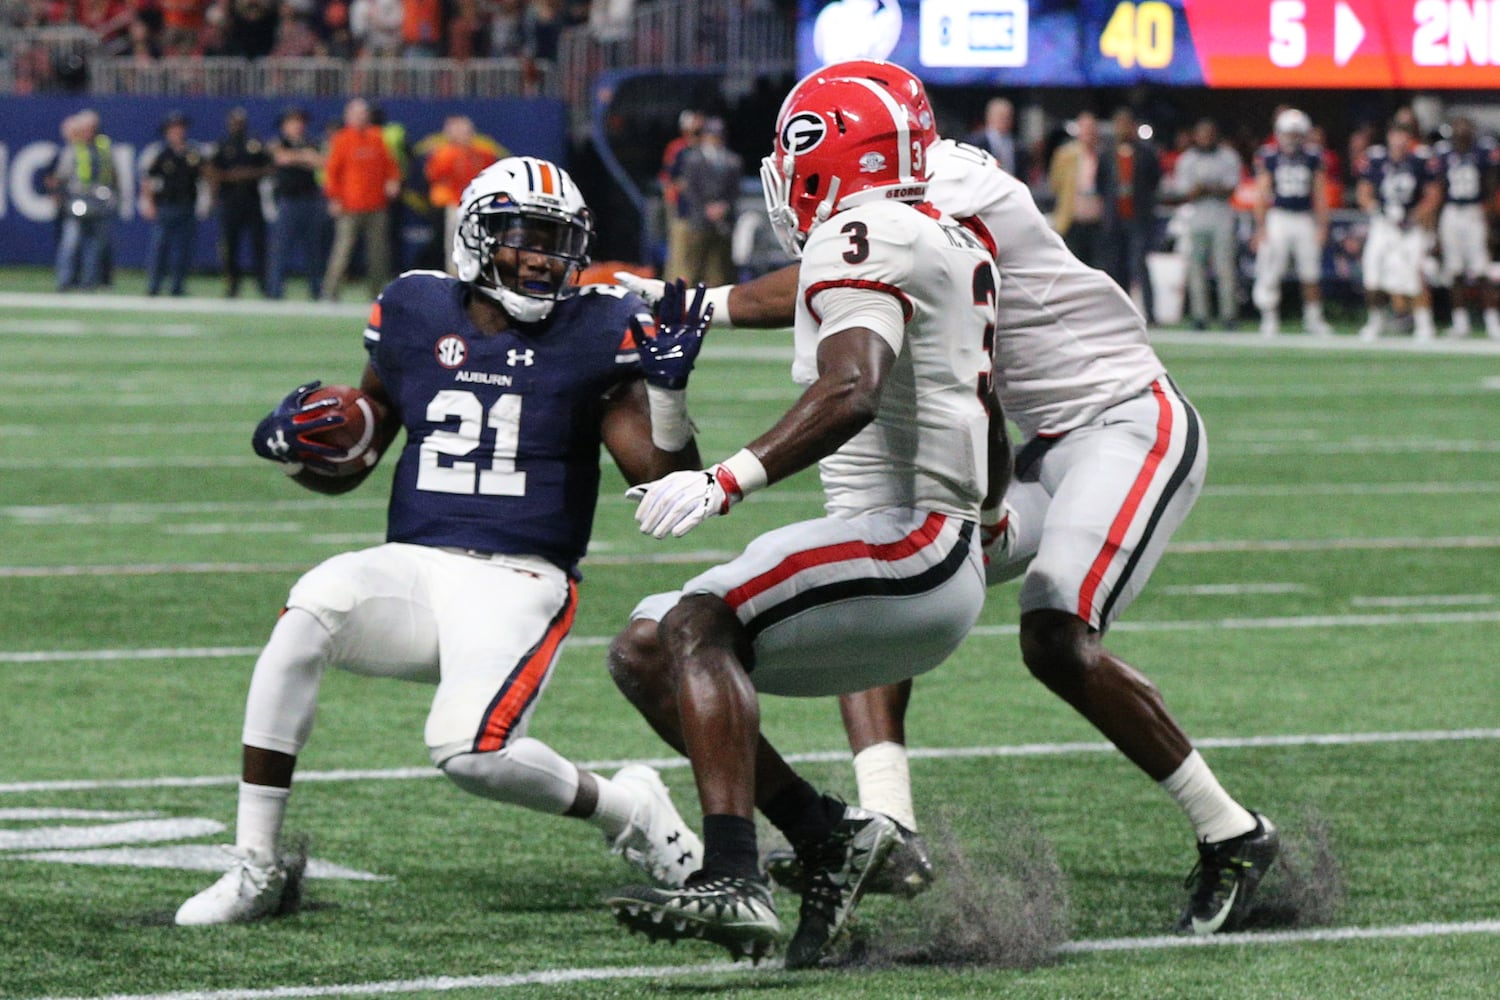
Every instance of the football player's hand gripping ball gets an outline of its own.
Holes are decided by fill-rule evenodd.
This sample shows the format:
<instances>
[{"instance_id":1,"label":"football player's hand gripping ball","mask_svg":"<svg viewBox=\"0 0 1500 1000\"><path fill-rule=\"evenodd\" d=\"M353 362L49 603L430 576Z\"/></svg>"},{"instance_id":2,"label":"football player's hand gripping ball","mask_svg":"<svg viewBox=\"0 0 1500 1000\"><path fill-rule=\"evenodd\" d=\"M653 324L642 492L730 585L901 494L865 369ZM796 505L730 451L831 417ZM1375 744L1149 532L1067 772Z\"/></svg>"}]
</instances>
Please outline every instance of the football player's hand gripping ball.
<instances>
[{"instance_id":1,"label":"football player's hand gripping ball","mask_svg":"<svg viewBox=\"0 0 1500 1000\"><path fill-rule=\"evenodd\" d=\"M321 386L321 381L316 380L299 386L286 396L278 406L259 423L251 441L257 455L284 465L288 474L296 474L305 465L331 473L335 467L331 459L342 455L338 449L311 439L307 435L324 428L343 424L346 419L339 411L338 399L325 398L309 402L307 398Z\"/></svg>"},{"instance_id":2,"label":"football player's hand gripping ball","mask_svg":"<svg viewBox=\"0 0 1500 1000\"><path fill-rule=\"evenodd\" d=\"M701 283L695 286L690 303L686 283L679 279L667 285L655 307L657 324L655 331L648 331L636 316L631 318L631 328L639 350L640 366L649 385L671 390L680 390L685 388L714 311L713 304L705 305L706 286Z\"/></svg>"}]
</instances>

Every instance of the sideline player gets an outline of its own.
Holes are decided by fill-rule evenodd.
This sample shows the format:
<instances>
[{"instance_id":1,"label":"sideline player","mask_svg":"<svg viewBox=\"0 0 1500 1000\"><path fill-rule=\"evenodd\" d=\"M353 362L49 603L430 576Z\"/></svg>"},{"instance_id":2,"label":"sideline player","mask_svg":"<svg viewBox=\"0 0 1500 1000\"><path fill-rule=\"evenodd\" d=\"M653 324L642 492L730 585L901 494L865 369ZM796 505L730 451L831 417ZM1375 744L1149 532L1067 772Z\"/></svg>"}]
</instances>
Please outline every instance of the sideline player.
<instances>
[{"instance_id":1,"label":"sideline player","mask_svg":"<svg viewBox=\"0 0 1500 1000\"><path fill-rule=\"evenodd\" d=\"M1254 891L1278 852L1278 835L1271 823L1230 798L1171 714L1151 681L1102 646L1103 632L1137 597L1201 489L1208 448L1199 417L1148 344L1145 323L1116 283L1073 256L1047 224L1025 186L1008 176L981 150L935 136L929 135L929 199L979 234L995 256L1000 278L994 381L1005 410L1024 435L1004 506L991 501L982 515L991 585L1025 573L1021 593L1021 651L1030 672L1088 719L1183 809L1197 834L1199 858L1181 925L1200 933L1232 929L1248 910ZM903 722L910 684L900 684L841 698L862 806L891 815L909 830L915 830ZM798 272L795 265L742 285L710 289L716 327L784 327L791 318ZM878 80L930 125L931 113L920 81L894 63L854 62L830 66L804 79L799 88L838 74ZM924 888L932 874L918 838L904 836L871 887L910 894ZM650 299L657 287L635 283Z\"/></svg>"},{"instance_id":2,"label":"sideline player","mask_svg":"<svg viewBox=\"0 0 1500 1000\"><path fill-rule=\"evenodd\" d=\"M296 760L311 733L320 679L330 665L360 674L437 682L424 737L435 765L467 792L534 810L584 819L602 831L614 850L665 883L680 884L701 860L701 845L681 820L655 770L629 765L611 779L582 770L525 732L575 616L579 574L597 498L601 444L633 483L701 464L680 392L703 330L665 327L654 340L643 333L651 318L638 298L614 286L571 287L587 260L591 216L570 176L548 161L516 156L489 166L465 190L452 252L459 280L434 271L410 271L385 286L364 336L369 359L360 385L382 408L379 445L407 432L392 488L386 544L333 557L301 577L256 664L247 701L234 865L216 884L183 903L177 924L218 924L259 919L284 908L300 874L278 851ZM365 478L322 475L328 449L299 439L320 411L304 402L314 383L296 390L256 429L254 448L312 489L343 493ZM678 411L670 437L650 419L652 408Z\"/></svg>"},{"instance_id":3,"label":"sideline player","mask_svg":"<svg viewBox=\"0 0 1500 1000\"><path fill-rule=\"evenodd\" d=\"M838 935L897 836L894 821L821 795L782 760L760 734L758 693L821 697L890 683L936 667L960 644L981 611L985 583L977 519L990 481L1003 490L1008 453L999 408L986 416L990 341L994 333L996 278L990 255L972 233L924 203L926 138L916 118L880 85L864 79L833 79L803 88L782 108L774 151L761 166L770 219L788 252L803 259L796 302L793 380L806 388L798 402L767 432L709 471L675 473L646 488L636 515L644 532L681 535L750 494L818 462L828 516L779 528L755 539L739 557L685 582L681 591L647 597L611 650L611 669L624 691L664 738L691 758L704 812L704 867L680 890L632 887L609 901L619 920L654 937L701 937L758 958L780 933L769 886L760 872L753 813L757 807L788 837L808 875L785 965L797 969L818 963Z\"/></svg>"},{"instance_id":4,"label":"sideline player","mask_svg":"<svg viewBox=\"0 0 1500 1000\"><path fill-rule=\"evenodd\" d=\"M1387 326L1386 305L1399 317L1411 316L1414 340L1427 341L1436 336L1429 294L1420 272L1442 197L1442 188L1430 161L1417 153L1412 126L1398 120L1388 126L1385 146L1373 146L1367 151L1368 164L1356 183L1356 202L1370 216L1369 229L1361 260L1369 314L1358 335L1362 341L1376 341Z\"/></svg>"},{"instance_id":5,"label":"sideline player","mask_svg":"<svg viewBox=\"0 0 1500 1000\"><path fill-rule=\"evenodd\" d=\"M1481 309L1485 331L1490 338L1500 338L1500 314L1489 278L1491 262L1488 246L1487 206L1492 204L1495 168L1500 161L1500 150L1492 144L1479 144L1473 121L1465 116L1453 119L1451 140L1437 149L1437 170L1444 187L1445 200L1439 218L1439 241L1444 279L1451 285L1453 298L1451 336L1468 337L1471 331L1470 310Z\"/></svg>"},{"instance_id":6,"label":"sideline player","mask_svg":"<svg viewBox=\"0 0 1500 1000\"><path fill-rule=\"evenodd\" d=\"M1326 336L1333 332L1323 315L1321 285L1323 247L1327 239L1329 210L1322 150L1309 145L1310 118L1298 109L1286 109L1277 116L1274 125L1275 141L1258 150L1254 167L1258 196L1254 207L1256 258L1252 300L1261 314L1260 333L1274 337L1279 331L1279 311L1283 280L1289 263L1295 264L1296 276L1302 287L1303 322L1307 334Z\"/></svg>"}]
</instances>

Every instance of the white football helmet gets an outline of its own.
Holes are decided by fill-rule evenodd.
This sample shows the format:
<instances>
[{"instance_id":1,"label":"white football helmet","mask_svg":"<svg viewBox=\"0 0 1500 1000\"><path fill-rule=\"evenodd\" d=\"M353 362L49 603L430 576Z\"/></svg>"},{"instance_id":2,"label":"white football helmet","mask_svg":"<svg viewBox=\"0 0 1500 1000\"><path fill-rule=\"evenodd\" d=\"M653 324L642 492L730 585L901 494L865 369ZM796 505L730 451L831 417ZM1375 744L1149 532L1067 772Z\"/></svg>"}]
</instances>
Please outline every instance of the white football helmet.
<instances>
[{"instance_id":1,"label":"white football helmet","mask_svg":"<svg viewBox=\"0 0 1500 1000\"><path fill-rule=\"evenodd\" d=\"M1274 124L1274 131L1277 136L1286 139L1299 139L1307 137L1311 129L1312 124L1307 114L1292 107L1281 112L1277 117Z\"/></svg>"},{"instance_id":2,"label":"white football helmet","mask_svg":"<svg viewBox=\"0 0 1500 1000\"><path fill-rule=\"evenodd\" d=\"M452 254L459 278L500 303L507 313L520 322L538 322L546 318L589 261L588 253L592 232L592 216L575 183L565 171L547 160L524 156L503 158L489 166L472 180L462 195ZM522 278L518 263L504 266L497 256L506 249L549 258L548 279Z\"/></svg>"}]
</instances>

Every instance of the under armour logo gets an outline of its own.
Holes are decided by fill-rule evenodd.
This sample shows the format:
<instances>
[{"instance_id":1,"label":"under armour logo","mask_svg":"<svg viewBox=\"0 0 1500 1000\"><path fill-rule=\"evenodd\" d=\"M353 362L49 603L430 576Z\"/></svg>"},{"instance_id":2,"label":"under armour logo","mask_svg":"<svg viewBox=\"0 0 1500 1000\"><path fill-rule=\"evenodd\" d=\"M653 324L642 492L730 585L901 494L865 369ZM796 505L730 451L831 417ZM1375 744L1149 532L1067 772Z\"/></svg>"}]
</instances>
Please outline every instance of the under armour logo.
<instances>
[{"instance_id":1,"label":"under armour logo","mask_svg":"<svg viewBox=\"0 0 1500 1000\"><path fill-rule=\"evenodd\" d=\"M284 430L278 429L274 436L268 437L266 441L266 446L270 452L279 457L288 455L291 451L291 447L284 434Z\"/></svg>"},{"instance_id":2,"label":"under armour logo","mask_svg":"<svg viewBox=\"0 0 1500 1000\"><path fill-rule=\"evenodd\" d=\"M507 363L511 366L523 365L528 367L534 365L534 352L531 348L523 351L513 349L507 349Z\"/></svg>"}]
</instances>

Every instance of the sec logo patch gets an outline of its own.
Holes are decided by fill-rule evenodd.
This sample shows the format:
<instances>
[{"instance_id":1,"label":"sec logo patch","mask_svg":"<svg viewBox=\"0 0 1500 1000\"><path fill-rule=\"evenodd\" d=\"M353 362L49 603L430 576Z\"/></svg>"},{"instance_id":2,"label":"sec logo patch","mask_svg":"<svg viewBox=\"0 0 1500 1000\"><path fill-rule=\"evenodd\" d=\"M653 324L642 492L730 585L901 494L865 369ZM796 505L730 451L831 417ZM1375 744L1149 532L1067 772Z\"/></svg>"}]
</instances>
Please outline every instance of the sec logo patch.
<instances>
[{"instance_id":1,"label":"sec logo patch","mask_svg":"<svg viewBox=\"0 0 1500 1000\"><path fill-rule=\"evenodd\" d=\"M469 351L466 341L460 336L456 334L448 334L441 337L435 344L434 351L436 359L441 366L448 369L454 369L463 365L467 359Z\"/></svg>"}]
</instances>

